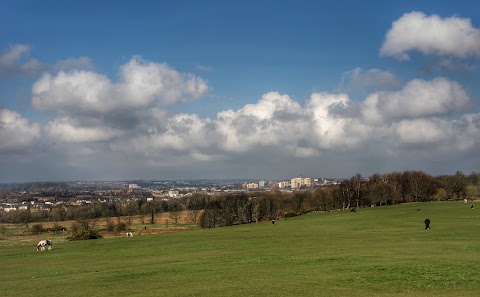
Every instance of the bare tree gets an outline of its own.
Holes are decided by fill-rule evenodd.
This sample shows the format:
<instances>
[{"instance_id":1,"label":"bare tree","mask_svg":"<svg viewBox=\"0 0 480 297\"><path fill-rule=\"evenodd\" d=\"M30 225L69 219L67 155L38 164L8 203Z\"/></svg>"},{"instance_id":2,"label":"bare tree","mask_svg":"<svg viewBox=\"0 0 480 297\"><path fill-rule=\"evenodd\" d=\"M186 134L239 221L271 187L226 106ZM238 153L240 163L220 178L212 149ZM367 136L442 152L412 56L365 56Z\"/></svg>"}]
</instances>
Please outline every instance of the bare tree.
<instances>
[{"instance_id":1,"label":"bare tree","mask_svg":"<svg viewBox=\"0 0 480 297\"><path fill-rule=\"evenodd\" d=\"M173 219L174 223L177 224L178 224L178 223L180 216L180 211L175 210L175 211L170 212L169 218Z\"/></svg>"},{"instance_id":2,"label":"bare tree","mask_svg":"<svg viewBox=\"0 0 480 297\"><path fill-rule=\"evenodd\" d=\"M350 179L351 186L354 193L354 198L357 209L359 206L362 194L361 191L363 184L363 179L361 175L361 174L358 173Z\"/></svg>"},{"instance_id":3,"label":"bare tree","mask_svg":"<svg viewBox=\"0 0 480 297\"><path fill-rule=\"evenodd\" d=\"M190 220L193 224L197 224L197 222L202 212L202 210L198 209L193 209L191 210L190 210L188 215L190 219Z\"/></svg>"},{"instance_id":4,"label":"bare tree","mask_svg":"<svg viewBox=\"0 0 480 297\"><path fill-rule=\"evenodd\" d=\"M351 205L351 201L354 195L354 189L350 180L344 180L339 186L339 197L340 201L342 204L342 209L349 209Z\"/></svg>"},{"instance_id":5,"label":"bare tree","mask_svg":"<svg viewBox=\"0 0 480 297\"><path fill-rule=\"evenodd\" d=\"M170 216L169 217L174 220L175 224L178 224L182 208L180 204L177 200L172 200L168 205L168 211L170 212Z\"/></svg>"}]
</instances>

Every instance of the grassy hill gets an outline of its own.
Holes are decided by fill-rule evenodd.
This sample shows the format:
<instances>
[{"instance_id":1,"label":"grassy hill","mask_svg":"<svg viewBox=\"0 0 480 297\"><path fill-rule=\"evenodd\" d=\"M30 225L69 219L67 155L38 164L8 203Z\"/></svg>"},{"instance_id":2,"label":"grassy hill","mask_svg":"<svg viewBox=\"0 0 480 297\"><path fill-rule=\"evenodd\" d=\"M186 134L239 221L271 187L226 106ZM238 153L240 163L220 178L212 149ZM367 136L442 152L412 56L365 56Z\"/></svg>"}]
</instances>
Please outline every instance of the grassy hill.
<instances>
[{"instance_id":1,"label":"grassy hill","mask_svg":"<svg viewBox=\"0 0 480 297\"><path fill-rule=\"evenodd\" d=\"M272 226L271 222L183 232L130 237L117 237L77 242L56 240L53 251L36 252L35 244L12 237L0 246L0 291L3 296L36 296L40 295L61 296L317 296L480 296L480 208L472 211L467 204L456 202L437 202L359 209L356 214L345 211L311 214L278 221ZM428 217L431 221L431 230L425 230L423 220Z\"/></svg>"}]
</instances>

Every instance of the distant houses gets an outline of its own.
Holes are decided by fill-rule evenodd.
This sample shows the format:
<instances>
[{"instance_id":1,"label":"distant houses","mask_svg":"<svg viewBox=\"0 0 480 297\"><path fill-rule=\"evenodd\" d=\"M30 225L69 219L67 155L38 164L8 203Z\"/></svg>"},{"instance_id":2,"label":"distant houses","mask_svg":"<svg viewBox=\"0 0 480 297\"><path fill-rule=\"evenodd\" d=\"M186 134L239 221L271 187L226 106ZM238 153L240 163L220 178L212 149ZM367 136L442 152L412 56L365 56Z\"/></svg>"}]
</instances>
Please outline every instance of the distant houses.
<instances>
[{"instance_id":1,"label":"distant houses","mask_svg":"<svg viewBox=\"0 0 480 297\"><path fill-rule=\"evenodd\" d=\"M322 178L315 178L305 177L299 176L301 177L295 177L290 180L275 182L267 182L263 180L256 182L246 182L242 184L243 188L247 190L295 190L334 185L339 182L333 180L329 181Z\"/></svg>"}]
</instances>

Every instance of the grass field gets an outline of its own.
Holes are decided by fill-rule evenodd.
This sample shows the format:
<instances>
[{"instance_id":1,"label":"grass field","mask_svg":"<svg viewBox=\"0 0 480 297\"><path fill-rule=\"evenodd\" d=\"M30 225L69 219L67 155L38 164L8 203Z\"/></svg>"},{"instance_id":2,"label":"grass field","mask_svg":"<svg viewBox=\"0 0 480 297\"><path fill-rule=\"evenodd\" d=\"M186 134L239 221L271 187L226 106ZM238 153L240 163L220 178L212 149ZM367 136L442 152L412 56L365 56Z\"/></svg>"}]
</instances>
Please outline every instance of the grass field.
<instances>
[{"instance_id":1,"label":"grass field","mask_svg":"<svg viewBox=\"0 0 480 297\"><path fill-rule=\"evenodd\" d=\"M72 242L56 238L53 251L37 252L31 241L15 237L7 238L0 246L0 291L2 296L243 296L480 296L480 210L471 210L467 204L456 202L436 202L360 209L355 214L345 211L311 214L279 221L273 225L269 222L237 226L172 233ZM423 221L427 216L431 221L431 230L425 230Z\"/></svg>"}]
</instances>

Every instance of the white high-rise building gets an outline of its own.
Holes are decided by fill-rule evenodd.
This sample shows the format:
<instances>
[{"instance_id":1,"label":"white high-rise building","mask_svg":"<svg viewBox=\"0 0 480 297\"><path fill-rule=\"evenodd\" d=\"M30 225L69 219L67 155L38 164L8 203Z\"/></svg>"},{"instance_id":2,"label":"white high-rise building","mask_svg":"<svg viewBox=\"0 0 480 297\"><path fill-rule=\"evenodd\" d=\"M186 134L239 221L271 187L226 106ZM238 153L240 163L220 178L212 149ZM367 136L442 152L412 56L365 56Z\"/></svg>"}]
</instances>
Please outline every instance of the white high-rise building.
<instances>
[{"instance_id":1,"label":"white high-rise building","mask_svg":"<svg viewBox=\"0 0 480 297\"><path fill-rule=\"evenodd\" d=\"M300 176L300 177L295 178L291 179L291 188L294 189L298 189L302 187L303 186L307 187L311 187L312 183L311 182L311 178L305 177L305 178Z\"/></svg>"}]
</instances>

